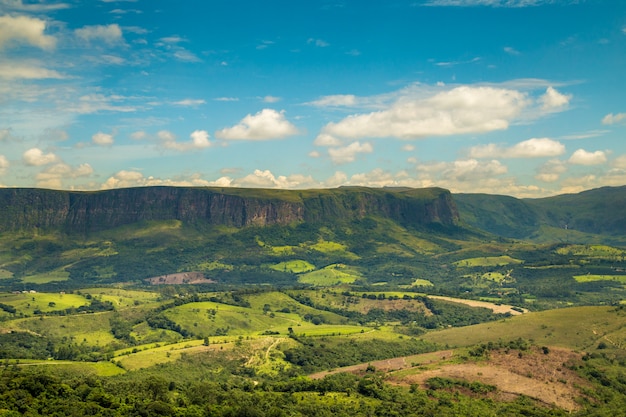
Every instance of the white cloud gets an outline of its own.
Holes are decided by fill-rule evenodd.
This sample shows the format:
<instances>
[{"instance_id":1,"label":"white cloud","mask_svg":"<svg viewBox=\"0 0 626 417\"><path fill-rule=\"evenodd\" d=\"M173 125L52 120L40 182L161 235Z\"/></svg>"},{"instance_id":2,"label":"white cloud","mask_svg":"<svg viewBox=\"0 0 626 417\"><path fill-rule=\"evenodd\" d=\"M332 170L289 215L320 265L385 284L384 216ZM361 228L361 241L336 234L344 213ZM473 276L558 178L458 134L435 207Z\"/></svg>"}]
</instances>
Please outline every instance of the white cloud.
<instances>
[{"instance_id":1,"label":"white cloud","mask_svg":"<svg viewBox=\"0 0 626 417\"><path fill-rule=\"evenodd\" d=\"M310 186L317 185L317 183L312 177L299 174L296 174L288 176L275 176L270 170L262 170L256 169L253 174L250 174L240 179L232 180L231 185L238 187L269 188L289 189L298 188L309 188Z\"/></svg>"},{"instance_id":2,"label":"white cloud","mask_svg":"<svg viewBox=\"0 0 626 417\"><path fill-rule=\"evenodd\" d=\"M205 130L196 130L190 134L191 141L185 142L177 142L174 134L167 131L162 131L158 132L157 136L162 142L162 146L166 148L184 152L185 151L189 151L207 148L213 144L209 141L210 135Z\"/></svg>"},{"instance_id":3,"label":"white cloud","mask_svg":"<svg viewBox=\"0 0 626 417\"><path fill-rule=\"evenodd\" d=\"M162 179L151 176L146 177L140 172L134 171L122 170L107 179L100 187L103 189L123 188L145 186L193 186L202 187L213 186L217 184L202 179L201 174L193 174L189 176L171 179ZM225 183L221 186L227 186Z\"/></svg>"},{"instance_id":4,"label":"white cloud","mask_svg":"<svg viewBox=\"0 0 626 417\"><path fill-rule=\"evenodd\" d=\"M334 163L340 164L352 162L356 159L357 155L361 153L373 153L373 147L370 143L366 142L362 144L358 141L352 143L347 146L338 148L332 148L328 149L329 156Z\"/></svg>"},{"instance_id":5,"label":"white cloud","mask_svg":"<svg viewBox=\"0 0 626 417\"><path fill-rule=\"evenodd\" d=\"M45 154L41 149L37 148L31 148L23 153L23 156L22 156L24 163L30 166L41 166L56 162L58 160L57 156L52 153Z\"/></svg>"},{"instance_id":6,"label":"white cloud","mask_svg":"<svg viewBox=\"0 0 626 417\"><path fill-rule=\"evenodd\" d=\"M6 171L9 168L10 164L8 160L5 156L0 154L0 175L3 175Z\"/></svg>"},{"instance_id":7,"label":"white cloud","mask_svg":"<svg viewBox=\"0 0 626 417\"><path fill-rule=\"evenodd\" d=\"M569 159L569 163L577 165L586 165L586 166L603 164L607 161L606 152L602 151L589 152L583 149L577 149L572 155Z\"/></svg>"},{"instance_id":8,"label":"white cloud","mask_svg":"<svg viewBox=\"0 0 626 417\"><path fill-rule=\"evenodd\" d=\"M133 112L137 110L135 107L115 104L127 100L126 97L114 95L108 96L100 94L87 94L89 95L84 95L78 98L77 102L67 108L71 112L75 112L81 114L87 114L96 113L102 111L125 112Z\"/></svg>"},{"instance_id":9,"label":"white cloud","mask_svg":"<svg viewBox=\"0 0 626 417\"><path fill-rule=\"evenodd\" d=\"M507 54L512 55L516 55L514 56L521 55L521 53L514 48L512 47L504 47L503 49Z\"/></svg>"},{"instance_id":10,"label":"white cloud","mask_svg":"<svg viewBox=\"0 0 626 417\"><path fill-rule=\"evenodd\" d=\"M626 121L626 113L619 113L615 114L611 113L605 116L602 120L602 124L606 125L610 125L622 122L622 121Z\"/></svg>"},{"instance_id":11,"label":"white cloud","mask_svg":"<svg viewBox=\"0 0 626 417\"><path fill-rule=\"evenodd\" d=\"M15 44L25 43L46 50L54 48L57 40L53 36L45 35L44 32L46 28L46 21L36 18L25 16L15 16L5 15L0 17L0 49Z\"/></svg>"},{"instance_id":12,"label":"white cloud","mask_svg":"<svg viewBox=\"0 0 626 417\"><path fill-rule=\"evenodd\" d=\"M460 86L424 99L409 97L401 97L387 110L350 116L336 123L328 123L321 132L337 137L351 139L369 137L395 137L403 139L411 139L427 137L471 133L480 133L507 129L510 123L529 103L526 94L514 90L482 86L477 87Z\"/></svg>"},{"instance_id":13,"label":"white cloud","mask_svg":"<svg viewBox=\"0 0 626 417\"><path fill-rule=\"evenodd\" d=\"M69 8L70 6L69 4L63 3L47 4L39 3L23 4L23 0L0 0L0 9L4 9L17 11L32 12L42 12L51 11Z\"/></svg>"},{"instance_id":14,"label":"white cloud","mask_svg":"<svg viewBox=\"0 0 626 417\"><path fill-rule=\"evenodd\" d=\"M626 170L626 154L623 154L613 160L612 164L611 164L614 168L622 170Z\"/></svg>"},{"instance_id":15,"label":"white cloud","mask_svg":"<svg viewBox=\"0 0 626 417\"><path fill-rule=\"evenodd\" d=\"M61 189L62 187L62 183L64 179L73 179L81 177L88 177L94 172L92 167L86 163L82 164L75 168L63 163L59 163L46 168L45 170L36 175L37 187Z\"/></svg>"},{"instance_id":16,"label":"white cloud","mask_svg":"<svg viewBox=\"0 0 626 417\"><path fill-rule=\"evenodd\" d=\"M107 44L112 45L123 41L122 30L118 24L111 24L109 25L101 25L85 26L82 28L75 30L75 33L78 38L90 43L94 41L101 41Z\"/></svg>"},{"instance_id":17,"label":"white cloud","mask_svg":"<svg viewBox=\"0 0 626 417\"><path fill-rule=\"evenodd\" d=\"M234 102L239 101L239 98L235 97L217 97L219 98L215 98L214 101L229 102Z\"/></svg>"},{"instance_id":18,"label":"white cloud","mask_svg":"<svg viewBox=\"0 0 626 417\"><path fill-rule=\"evenodd\" d=\"M567 166L565 162L558 160L554 159L549 161L548 161L539 168L535 178L541 181L546 182L554 182L558 180L562 174L567 171Z\"/></svg>"},{"instance_id":19,"label":"white cloud","mask_svg":"<svg viewBox=\"0 0 626 417\"><path fill-rule=\"evenodd\" d=\"M328 47L329 45L329 43L321 39L319 39L309 38L307 41L308 44L312 44L316 46L317 47Z\"/></svg>"},{"instance_id":20,"label":"white cloud","mask_svg":"<svg viewBox=\"0 0 626 417\"><path fill-rule=\"evenodd\" d=\"M331 95L325 96L317 100L307 103L307 104L319 107L332 107L349 106L353 106L357 103L356 96L352 95Z\"/></svg>"},{"instance_id":21,"label":"white cloud","mask_svg":"<svg viewBox=\"0 0 626 417\"><path fill-rule=\"evenodd\" d=\"M148 137L147 133L144 131L137 131L132 133L131 133L130 137L134 140L142 140Z\"/></svg>"},{"instance_id":22,"label":"white cloud","mask_svg":"<svg viewBox=\"0 0 626 417\"><path fill-rule=\"evenodd\" d=\"M180 48L173 52L173 57L180 61L187 62L201 62L202 60L197 56L193 53L188 50L183 48Z\"/></svg>"},{"instance_id":23,"label":"white cloud","mask_svg":"<svg viewBox=\"0 0 626 417\"><path fill-rule=\"evenodd\" d=\"M565 95L558 92L557 90L550 86L547 89L544 95L539 98L539 101L542 105L542 110L549 110L558 109L564 107L568 105L573 95Z\"/></svg>"},{"instance_id":24,"label":"white cloud","mask_svg":"<svg viewBox=\"0 0 626 417\"><path fill-rule=\"evenodd\" d=\"M527 158L548 157L562 155L565 151L565 146L559 142L548 138L532 138L525 141L518 143L513 146L506 148L501 147L495 144L490 144L475 146L470 149L469 156L473 158Z\"/></svg>"},{"instance_id":25,"label":"white cloud","mask_svg":"<svg viewBox=\"0 0 626 417\"><path fill-rule=\"evenodd\" d=\"M109 134L106 134L102 132L98 132L92 136L92 142L97 145L102 146L109 146L113 144L114 143L114 139L113 135Z\"/></svg>"},{"instance_id":26,"label":"white cloud","mask_svg":"<svg viewBox=\"0 0 626 417\"><path fill-rule=\"evenodd\" d=\"M232 127L222 129L216 132L215 136L220 139L231 140L260 140L279 139L298 134L298 129L285 118L284 111L279 112L272 109L264 109L254 115L249 114L240 121L240 123Z\"/></svg>"},{"instance_id":27,"label":"white cloud","mask_svg":"<svg viewBox=\"0 0 626 417\"><path fill-rule=\"evenodd\" d=\"M63 79L65 77L57 71L35 66L29 63L18 62L14 62L8 63L0 63L0 78L11 80L20 79Z\"/></svg>"},{"instance_id":28,"label":"white cloud","mask_svg":"<svg viewBox=\"0 0 626 417\"><path fill-rule=\"evenodd\" d=\"M336 147L340 146L341 145L341 141L335 137L324 133L320 133L316 138L313 143L317 146Z\"/></svg>"},{"instance_id":29,"label":"white cloud","mask_svg":"<svg viewBox=\"0 0 626 417\"><path fill-rule=\"evenodd\" d=\"M401 149L404 151L409 152L410 152L415 150L415 146L411 144L404 144Z\"/></svg>"},{"instance_id":30,"label":"white cloud","mask_svg":"<svg viewBox=\"0 0 626 417\"><path fill-rule=\"evenodd\" d=\"M266 103L275 103L281 101L281 99L282 98L269 95L263 97L263 102Z\"/></svg>"},{"instance_id":31,"label":"white cloud","mask_svg":"<svg viewBox=\"0 0 626 417\"><path fill-rule=\"evenodd\" d=\"M206 101L202 99L185 99L183 100L177 101L172 104L174 104L180 106L192 106L192 107L201 105L206 103Z\"/></svg>"}]
</instances>

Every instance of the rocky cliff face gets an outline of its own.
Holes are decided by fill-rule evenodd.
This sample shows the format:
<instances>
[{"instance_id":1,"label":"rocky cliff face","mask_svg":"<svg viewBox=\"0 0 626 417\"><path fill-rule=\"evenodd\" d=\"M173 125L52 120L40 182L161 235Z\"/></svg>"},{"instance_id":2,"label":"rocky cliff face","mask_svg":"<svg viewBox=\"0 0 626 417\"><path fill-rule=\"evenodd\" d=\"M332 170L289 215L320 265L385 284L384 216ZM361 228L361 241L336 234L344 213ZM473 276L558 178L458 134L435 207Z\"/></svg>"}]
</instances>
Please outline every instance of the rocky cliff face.
<instances>
[{"instance_id":1,"label":"rocky cliff face","mask_svg":"<svg viewBox=\"0 0 626 417\"><path fill-rule=\"evenodd\" d=\"M447 190L435 188L419 190L413 189L394 190L359 188L342 188L330 190L309 190L305 191L162 187L145 187L92 192L76 192L35 189L0 189L0 231L31 229L54 229L76 233L89 233L147 220L180 220L184 222L241 227L252 225L262 226L307 221L317 222L335 221L339 218L361 218L368 215L383 216L406 224L423 225L433 224L456 225L459 219L455 203Z\"/></svg>"}]
</instances>

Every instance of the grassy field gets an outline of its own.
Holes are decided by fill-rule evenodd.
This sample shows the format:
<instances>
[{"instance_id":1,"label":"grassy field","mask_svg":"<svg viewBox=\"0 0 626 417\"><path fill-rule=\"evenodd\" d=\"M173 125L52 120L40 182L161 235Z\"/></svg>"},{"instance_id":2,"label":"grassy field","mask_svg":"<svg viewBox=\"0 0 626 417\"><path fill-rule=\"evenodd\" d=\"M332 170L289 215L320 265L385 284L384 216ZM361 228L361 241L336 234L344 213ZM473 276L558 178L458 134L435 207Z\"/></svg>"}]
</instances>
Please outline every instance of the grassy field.
<instances>
[{"instance_id":1,"label":"grassy field","mask_svg":"<svg viewBox=\"0 0 626 417\"><path fill-rule=\"evenodd\" d=\"M76 294L46 293L29 293L9 294L0 294L0 303L10 305L16 308L18 314L29 315L33 315L36 309L46 314L47 312L64 310L70 308L75 308L89 304L89 301L84 296Z\"/></svg>"},{"instance_id":2,"label":"grassy field","mask_svg":"<svg viewBox=\"0 0 626 417\"><path fill-rule=\"evenodd\" d=\"M605 245L566 245L568 246L557 248L556 253L563 255L602 259L607 259L614 260L623 259L626 255L626 251L613 247Z\"/></svg>"},{"instance_id":3,"label":"grassy field","mask_svg":"<svg viewBox=\"0 0 626 417\"><path fill-rule=\"evenodd\" d=\"M298 282L320 286L331 286L341 284L351 284L362 276L357 271L342 264L334 264L321 269L299 275Z\"/></svg>"},{"instance_id":4,"label":"grassy field","mask_svg":"<svg viewBox=\"0 0 626 417\"><path fill-rule=\"evenodd\" d=\"M513 264L520 264L524 261L517 259L513 258L507 255L501 255L503 256L485 257L480 257L464 259L456 262L453 264L459 267L478 267L501 266Z\"/></svg>"},{"instance_id":5,"label":"grassy field","mask_svg":"<svg viewBox=\"0 0 626 417\"><path fill-rule=\"evenodd\" d=\"M1 324L4 329L20 331L29 331L37 335L44 336L56 341L63 341L79 343L84 343L94 346L107 346L115 340L110 330L110 324L109 320L113 313L109 312L104 313L86 314L62 316L56 316L36 317L5 322Z\"/></svg>"},{"instance_id":6,"label":"grassy field","mask_svg":"<svg viewBox=\"0 0 626 417\"><path fill-rule=\"evenodd\" d=\"M281 262L277 264L270 266L271 269L278 271L289 272L297 274L305 273L316 269L315 266L308 262L303 260L291 260L289 261Z\"/></svg>"},{"instance_id":7,"label":"grassy field","mask_svg":"<svg viewBox=\"0 0 626 417\"><path fill-rule=\"evenodd\" d=\"M606 281L616 281L622 284L626 284L626 275L598 275L588 274L586 275L575 275L574 278L577 282L581 282Z\"/></svg>"},{"instance_id":8,"label":"grassy field","mask_svg":"<svg viewBox=\"0 0 626 417\"><path fill-rule=\"evenodd\" d=\"M494 322L465 327L448 329L428 333L423 336L424 340L451 346L467 346L499 340L507 341L522 338L530 340L539 345L559 346L581 351L594 350L605 337L614 334L616 339L621 339L626 325L626 314L613 307L599 307L575 307L530 313Z\"/></svg>"}]
</instances>

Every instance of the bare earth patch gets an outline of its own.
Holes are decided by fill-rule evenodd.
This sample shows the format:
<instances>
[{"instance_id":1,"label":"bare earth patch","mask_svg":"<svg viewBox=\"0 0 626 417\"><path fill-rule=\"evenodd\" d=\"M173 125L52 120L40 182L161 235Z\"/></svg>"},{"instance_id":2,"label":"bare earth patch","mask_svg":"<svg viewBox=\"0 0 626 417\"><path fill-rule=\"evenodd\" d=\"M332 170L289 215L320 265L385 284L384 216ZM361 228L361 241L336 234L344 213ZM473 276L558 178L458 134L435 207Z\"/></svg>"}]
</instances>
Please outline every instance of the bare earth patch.
<instances>
[{"instance_id":1,"label":"bare earth patch","mask_svg":"<svg viewBox=\"0 0 626 417\"><path fill-rule=\"evenodd\" d=\"M514 306L506 305L498 305L490 302L474 300L468 300L464 299L441 296L437 296L429 295L428 297L433 299L437 299L441 300L464 304L473 307L481 307L491 309L494 313L499 314L504 314L509 313L512 315L517 315L524 314L521 312L513 309ZM524 312L528 311L524 309Z\"/></svg>"},{"instance_id":2,"label":"bare earth patch","mask_svg":"<svg viewBox=\"0 0 626 417\"><path fill-rule=\"evenodd\" d=\"M193 284L208 284L215 283L215 281L206 278L203 273L197 272L187 272L183 273L168 274L149 278L148 277L145 281L149 282L152 285L170 285Z\"/></svg>"},{"instance_id":3,"label":"bare earth patch","mask_svg":"<svg viewBox=\"0 0 626 417\"><path fill-rule=\"evenodd\" d=\"M452 364L444 365L436 369L427 370L414 374L395 377L391 375L390 382L405 385L416 384L426 387L427 380L434 377L441 377L462 380L470 382L475 381L496 386L498 390L497 395L504 399L514 396L525 395L548 405L555 406L570 411L580 409L575 399L583 395L578 388L589 384L564 365L581 360L581 355L565 349L555 348L550 348L548 354L544 354L541 349L534 349L520 353L512 350L507 353L503 350L490 352L489 358L485 361L474 363Z\"/></svg>"}]
</instances>

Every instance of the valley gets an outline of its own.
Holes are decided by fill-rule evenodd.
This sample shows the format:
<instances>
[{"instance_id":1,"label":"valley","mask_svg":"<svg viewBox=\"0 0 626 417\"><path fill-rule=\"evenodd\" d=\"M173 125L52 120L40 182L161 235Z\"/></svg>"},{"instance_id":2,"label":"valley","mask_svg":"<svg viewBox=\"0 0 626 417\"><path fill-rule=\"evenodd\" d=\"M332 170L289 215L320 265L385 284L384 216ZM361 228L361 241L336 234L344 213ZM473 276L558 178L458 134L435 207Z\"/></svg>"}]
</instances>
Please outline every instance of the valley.
<instances>
[{"instance_id":1,"label":"valley","mask_svg":"<svg viewBox=\"0 0 626 417\"><path fill-rule=\"evenodd\" d=\"M616 211L611 219L597 206L606 201L622 201L624 188L606 189L539 201L512 200L498 196L453 195L441 189L350 189L296 191L175 189L157 187L88 194L31 190L0 190L0 289L0 359L2 363L0 411L49 415L74 406L78 415L281 415L330 415L521 415L612 415L626 405L626 243L619 227L623 214ZM560 215L568 218L568 235L557 232ZM484 222L497 211L506 227ZM581 209L559 213L559 200ZM596 211L606 217L593 222Z\"/></svg>"}]
</instances>

